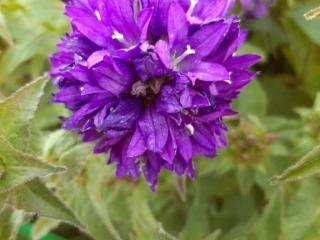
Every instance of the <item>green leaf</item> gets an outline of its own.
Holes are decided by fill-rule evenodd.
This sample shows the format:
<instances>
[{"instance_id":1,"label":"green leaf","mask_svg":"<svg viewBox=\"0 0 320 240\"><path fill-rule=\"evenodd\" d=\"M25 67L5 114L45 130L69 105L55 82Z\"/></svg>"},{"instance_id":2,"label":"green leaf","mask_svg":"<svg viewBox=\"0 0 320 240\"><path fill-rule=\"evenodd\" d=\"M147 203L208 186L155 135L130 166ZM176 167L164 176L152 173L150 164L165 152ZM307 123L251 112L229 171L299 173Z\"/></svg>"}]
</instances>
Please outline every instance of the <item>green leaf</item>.
<instances>
[{"instance_id":1,"label":"green leaf","mask_svg":"<svg viewBox=\"0 0 320 240\"><path fill-rule=\"evenodd\" d=\"M4 161L0 160L0 180L5 171L5 167L3 162Z\"/></svg>"},{"instance_id":2,"label":"green leaf","mask_svg":"<svg viewBox=\"0 0 320 240\"><path fill-rule=\"evenodd\" d=\"M87 232L97 240L110 239L121 240L117 233L113 236L110 232L110 221L104 221L107 217L102 213L100 208L97 208L97 204L90 198L89 194L86 189L81 183L79 178L77 182L73 181L68 183L64 188L59 191L59 194L63 200L79 217L81 221L84 225ZM113 229L112 225L111 229Z\"/></svg>"},{"instance_id":3,"label":"green leaf","mask_svg":"<svg viewBox=\"0 0 320 240\"><path fill-rule=\"evenodd\" d=\"M35 179L23 185L21 185L11 190L8 195L7 203L16 209L23 210L27 212L36 213L44 217L51 218L59 220L68 222L79 226L81 224L75 215L63 202L38 179Z\"/></svg>"},{"instance_id":4,"label":"green leaf","mask_svg":"<svg viewBox=\"0 0 320 240\"><path fill-rule=\"evenodd\" d=\"M251 166L250 166L243 164L239 164L237 171L237 178L239 186L241 193L245 195L248 194L252 187L254 182L255 173L255 169Z\"/></svg>"},{"instance_id":5,"label":"green leaf","mask_svg":"<svg viewBox=\"0 0 320 240\"><path fill-rule=\"evenodd\" d=\"M250 30L251 35L252 33L255 40L256 41L244 41L252 43L259 44L259 46L263 46L263 51L267 54L269 54L275 52L280 45L286 42L286 34L280 23L280 21L276 21L279 19L275 19L269 16L264 18L256 19L253 21L248 21L248 27Z\"/></svg>"},{"instance_id":6,"label":"green leaf","mask_svg":"<svg viewBox=\"0 0 320 240\"><path fill-rule=\"evenodd\" d=\"M281 234L282 230L283 205L283 199L282 194L280 191L276 191L273 195L272 199L269 202L267 206L266 206L262 215L251 230L248 238L253 240L257 239L261 240L280 239Z\"/></svg>"},{"instance_id":7,"label":"green leaf","mask_svg":"<svg viewBox=\"0 0 320 240\"><path fill-rule=\"evenodd\" d=\"M5 207L7 199L7 196L3 194L0 194L0 211Z\"/></svg>"},{"instance_id":8,"label":"green leaf","mask_svg":"<svg viewBox=\"0 0 320 240\"><path fill-rule=\"evenodd\" d=\"M47 35L43 34L39 34L32 37L19 44L17 44L12 48L9 49L5 52L0 60L0 69L1 67L2 71L0 74L0 83L1 83L5 82L7 77L8 77L16 70L19 65L26 61L30 59L35 55L39 53L39 47L42 43L47 41L49 40Z\"/></svg>"},{"instance_id":9,"label":"green leaf","mask_svg":"<svg viewBox=\"0 0 320 240\"><path fill-rule=\"evenodd\" d=\"M70 208L78 215L86 230L95 239L110 239L121 240L121 237L110 218L109 211L109 198L113 198L112 193L113 191L105 185L106 178L105 173L108 167L103 167L105 162L104 158L100 158L93 156L91 146L82 144L73 146L72 141L69 142L64 140L65 145L70 145L66 150L62 145L58 144L49 151L54 158L58 158L60 163L62 163L68 167L67 174L59 175L55 182L59 195ZM102 192L104 189L108 190L109 194L104 198L102 198ZM60 157L56 154L59 152L63 154ZM110 205L110 208L114 208L115 206ZM123 221L121 225L125 225ZM68 182L68 184L63 183Z\"/></svg>"},{"instance_id":10,"label":"green leaf","mask_svg":"<svg viewBox=\"0 0 320 240\"><path fill-rule=\"evenodd\" d=\"M17 0L2 0L1 5L3 12L7 21L7 25L12 37L15 41L15 46L11 48L6 49L0 59L0 82L8 82L14 80L18 80L22 73L24 75L34 72L35 62L43 61L42 62L37 71L38 75L37 76L47 69L48 55L54 51L54 48L60 37L66 29L67 23L66 18L63 14L63 4L58 0L47 1L45 2L41 0L29 0L25 1ZM34 74L30 74L30 78L34 78ZM19 76L14 76L17 72Z\"/></svg>"},{"instance_id":11,"label":"green leaf","mask_svg":"<svg viewBox=\"0 0 320 240\"><path fill-rule=\"evenodd\" d=\"M141 190L137 189L135 189L133 196L131 200L132 214L132 223L136 238L138 239L142 239L151 240L155 238L156 234L157 227L157 222L153 215L153 214Z\"/></svg>"},{"instance_id":12,"label":"green leaf","mask_svg":"<svg viewBox=\"0 0 320 240\"><path fill-rule=\"evenodd\" d=\"M219 236L221 236L221 231L222 230L218 229L212 233L205 238L204 240L218 240Z\"/></svg>"},{"instance_id":13,"label":"green leaf","mask_svg":"<svg viewBox=\"0 0 320 240\"><path fill-rule=\"evenodd\" d=\"M56 162L60 160L64 154L66 154L66 156L74 157L70 154L68 154L68 150L69 151L75 147L80 146L80 142L78 137L72 132L69 132L61 129L54 132L48 135L46 138L43 149L43 154L45 158ZM84 147L81 144L82 148L81 150L80 148L80 154L85 154L82 152L86 151L86 154L91 154L89 153L93 150L88 150L88 147ZM79 157L82 159L86 157L86 155L82 155L76 157ZM70 166L74 166L76 165L72 165ZM77 161L76 159L73 160Z\"/></svg>"},{"instance_id":14,"label":"green leaf","mask_svg":"<svg viewBox=\"0 0 320 240\"><path fill-rule=\"evenodd\" d=\"M12 240L16 239L16 234L17 236L18 229L23 220L23 215L22 211L15 211L12 209L8 207L5 208L1 210L0 211L0 239L7 240Z\"/></svg>"},{"instance_id":15,"label":"green leaf","mask_svg":"<svg viewBox=\"0 0 320 240\"><path fill-rule=\"evenodd\" d=\"M43 91L48 79L47 77L41 77L36 80L22 88L12 95L10 97L6 98L0 102L0 135L7 139L12 145L18 149L25 150L29 150L28 148L30 145L30 139L32 136L32 130L30 127L30 123L38 106L40 99L43 94Z\"/></svg>"},{"instance_id":16,"label":"green leaf","mask_svg":"<svg viewBox=\"0 0 320 240\"><path fill-rule=\"evenodd\" d=\"M34 240L38 240L40 239L46 235L52 230L58 226L60 222L58 220L46 218L40 217L42 218L37 219L37 221L33 224L32 233L32 239Z\"/></svg>"},{"instance_id":17,"label":"green leaf","mask_svg":"<svg viewBox=\"0 0 320 240\"><path fill-rule=\"evenodd\" d=\"M195 191L195 195L196 194L192 204L188 212L185 225L183 229L182 235L182 239L189 240L197 239L201 239L205 237L208 233L210 233L209 229L208 216L208 206L204 203L206 202L202 192L201 191L199 185Z\"/></svg>"},{"instance_id":18,"label":"green leaf","mask_svg":"<svg viewBox=\"0 0 320 240\"><path fill-rule=\"evenodd\" d=\"M304 14L306 12L311 8L315 7L314 6L313 4L309 5L303 4L296 6L295 8L288 11L288 16L292 18L304 33L315 43L319 45L320 45L320 33L318 29L320 29L320 19L315 19L312 21L305 21Z\"/></svg>"},{"instance_id":19,"label":"green leaf","mask_svg":"<svg viewBox=\"0 0 320 240\"><path fill-rule=\"evenodd\" d=\"M286 182L295 181L320 173L320 146L318 146L308 153L300 160L297 163L290 167L286 170L280 175L272 177L270 180L273 183L281 183Z\"/></svg>"},{"instance_id":20,"label":"green leaf","mask_svg":"<svg viewBox=\"0 0 320 240\"><path fill-rule=\"evenodd\" d=\"M265 50L254 44L249 42L245 42L240 48L238 51L238 54L241 55L241 54L254 53L260 55L262 58L260 62L258 63L263 63L267 61L268 57L268 56Z\"/></svg>"},{"instance_id":21,"label":"green leaf","mask_svg":"<svg viewBox=\"0 0 320 240\"><path fill-rule=\"evenodd\" d=\"M320 207L319 203L320 195L319 182L313 179L308 179L310 180L303 181L299 187L297 185L298 190L295 194L291 196L288 200L287 206L284 218L282 219L283 223L283 233L281 239L296 240L313 240L320 239Z\"/></svg>"},{"instance_id":22,"label":"green leaf","mask_svg":"<svg viewBox=\"0 0 320 240\"><path fill-rule=\"evenodd\" d=\"M235 109L239 111L241 114L246 115L254 114L259 116L263 116L266 114L267 108L267 98L265 93L261 85L257 79L254 79L249 85L249 86L242 91L240 97L234 104Z\"/></svg>"},{"instance_id":23,"label":"green leaf","mask_svg":"<svg viewBox=\"0 0 320 240\"><path fill-rule=\"evenodd\" d=\"M160 223L159 223L157 227L156 234L156 239L159 240L178 240L178 239L165 231ZM207 239L210 240L215 240L213 239Z\"/></svg>"},{"instance_id":24,"label":"green leaf","mask_svg":"<svg viewBox=\"0 0 320 240\"><path fill-rule=\"evenodd\" d=\"M13 46L14 44L11 36L10 33L7 28L5 19L2 13L0 11L0 37L5 40L5 41L9 46Z\"/></svg>"},{"instance_id":25,"label":"green leaf","mask_svg":"<svg viewBox=\"0 0 320 240\"><path fill-rule=\"evenodd\" d=\"M4 138L0 136L0 164L2 167L3 172L0 178L0 192L5 192L37 177L46 177L46 176L62 172L65 168L58 167L45 162L34 156L29 154L24 153L14 148Z\"/></svg>"}]
</instances>

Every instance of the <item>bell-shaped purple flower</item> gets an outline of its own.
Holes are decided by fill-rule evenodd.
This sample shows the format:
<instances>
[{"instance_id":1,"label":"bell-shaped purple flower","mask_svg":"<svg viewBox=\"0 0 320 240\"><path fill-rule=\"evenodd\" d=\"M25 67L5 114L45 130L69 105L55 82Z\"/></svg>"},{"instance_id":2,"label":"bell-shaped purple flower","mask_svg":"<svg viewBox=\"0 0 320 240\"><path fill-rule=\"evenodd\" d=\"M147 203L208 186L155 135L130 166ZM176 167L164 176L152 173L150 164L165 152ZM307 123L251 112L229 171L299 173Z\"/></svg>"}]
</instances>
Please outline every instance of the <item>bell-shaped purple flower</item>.
<instances>
[{"instance_id":1,"label":"bell-shaped purple flower","mask_svg":"<svg viewBox=\"0 0 320 240\"><path fill-rule=\"evenodd\" d=\"M269 14L269 10L272 5L274 5L276 0L240 0L241 3L244 11L245 16L249 18L261 18L265 17Z\"/></svg>"},{"instance_id":2,"label":"bell-shaped purple flower","mask_svg":"<svg viewBox=\"0 0 320 240\"><path fill-rule=\"evenodd\" d=\"M71 20L72 31L66 35L58 46L59 51L51 56L52 67L51 74L59 90L53 97L54 102L63 103L73 114L64 120L64 128L77 131L86 142L95 141L95 153L109 153L109 163L116 163L116 176L130 176L135 179L143 173L150 186L154 191L160 171L164 168L177 174L194 177L195 173L193 158L199 155L215 157L218 148L226 146L227 142L225 135L227 129L223 121L224 117L235 113L231 108L231 102L257 73L247 70L261 58L256 55L235 55L236 51L245 39L246 32L241 29L237 18L225 18L234 0L81 0L72 0L66 6L66 13Z\"/></svg>"}]
</instances>

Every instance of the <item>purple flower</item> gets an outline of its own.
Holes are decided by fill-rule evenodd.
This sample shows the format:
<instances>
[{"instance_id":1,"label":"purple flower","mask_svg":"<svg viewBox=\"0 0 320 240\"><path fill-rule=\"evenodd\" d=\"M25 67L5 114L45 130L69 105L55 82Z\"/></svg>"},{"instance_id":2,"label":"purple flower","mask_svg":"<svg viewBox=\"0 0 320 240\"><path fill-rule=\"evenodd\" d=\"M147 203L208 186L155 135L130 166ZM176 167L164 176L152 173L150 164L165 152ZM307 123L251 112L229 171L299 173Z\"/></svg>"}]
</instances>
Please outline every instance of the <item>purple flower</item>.
<instances>
[{"instance_id":1,"label":"purple flower","mask_svg":"<svg viewBox=\"0 0 320 240\"><path fill-rule=\"evenodd\" d=\"M227 129L223 121L224 117L235 113L231 108L231 102L238 96L241 89L257 74L247 69L261 58L256 55L236 55L235 53L244 40L246 32L240 28L238 18L224 18L234 0L105 0L73 0L66 5L66 13L71 19L72 32L67 34L58 46L59 51L51 57L52 67L51 74L59 90L53 97L54 102L63 103L73 114L64 120L64 128L76 131L83 136L85 142L96 141L94 153L109 153L110 157L108 163L116 163L116 176L130 176L135 179L143 173L152 190L154 190L160 171L164 168L179 175L187 175L192 178L196 174L193 159L196 155L216 156L217 149L227 145L225 134Z\"/></svg>"},{"instance_id":2,"label":"purple flower","mask_svg":"<svg viewBox=\"0 0 320 240\"><path fill-rule=\"evenodd\" d=\"M275 1L276 0L240 0L244 10L245 16L249 18L261 18L265 17L269 14L269 10L270 6L274 5Z\"/></svg>"}]
</instances>

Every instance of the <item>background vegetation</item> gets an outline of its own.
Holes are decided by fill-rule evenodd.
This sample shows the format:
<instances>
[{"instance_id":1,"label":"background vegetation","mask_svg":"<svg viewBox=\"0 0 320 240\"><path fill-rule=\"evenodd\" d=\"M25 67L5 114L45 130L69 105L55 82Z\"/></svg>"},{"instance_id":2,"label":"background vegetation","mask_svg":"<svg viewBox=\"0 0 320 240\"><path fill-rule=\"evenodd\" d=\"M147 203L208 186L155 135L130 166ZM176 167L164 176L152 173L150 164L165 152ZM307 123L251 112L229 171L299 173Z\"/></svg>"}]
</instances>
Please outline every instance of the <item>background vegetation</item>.
<instances>
[{"instance_id":1,"label":"background vegetation","mask_svg":"<svg viewBox=\"0 0 320 240\"><path fill-rule=\"evenodd\" d=\"M1 0L0 6L0 239L55 239L59 236L64 239L167 240L315 240L320 239L320 180L317 176L297 182L286 182L318 172L320 164L320 150L314 147L320 144L320 46L320 20L305 21L303 14L320 3L316 0L279 0L269 17L257 20L243 20L243 26L250 30L249 39L240 51L260 53L265 59L256 67L261 73L242 94L234 106L241 114L236 118L228 119L230 148L221 151L216 159L196 159L197 177L192 181L163 172L155 194L150 191L144 180L136 182L126 178L120 179L113 177L113 167L105 164L106 156L91 155L91 145L81 143L74 134L61 130L58 116L68 114L63 107L49 103L54 88L45 75L49 68L48 57L55 49L55 45L68 28L67 18L63 16L63 4L57 0ZM283 173L282 172L302 158L301 162ZM32 233L28 231L29 224L33 224ZM47 235L50 231L56 235Z\"/></svg>"}]
</instances>

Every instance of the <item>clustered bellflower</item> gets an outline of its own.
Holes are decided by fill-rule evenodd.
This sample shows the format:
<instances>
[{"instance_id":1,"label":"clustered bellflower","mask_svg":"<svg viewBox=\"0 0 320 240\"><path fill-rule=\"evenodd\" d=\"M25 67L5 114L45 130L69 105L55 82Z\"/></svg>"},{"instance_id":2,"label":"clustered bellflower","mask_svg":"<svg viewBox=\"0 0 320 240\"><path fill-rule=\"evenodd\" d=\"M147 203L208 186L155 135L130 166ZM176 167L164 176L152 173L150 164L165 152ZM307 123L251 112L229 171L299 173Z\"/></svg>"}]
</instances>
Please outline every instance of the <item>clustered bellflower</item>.
<instances>
[{"instance_id":1,"label":"clustered bellflower","mask_svg":"<svg viewBox=\"0 0 320 240\"><path fill-rule=\"evenodd\" d=\"M216 156L217 149L226 146L227 142L225 135L227 129L222 118L236 113L231 108L231 103L257 73L247 70L260 59L258 55L235 55L236 51L245 39L246 32L240 28L239 21L236 17L225 17L234 0L73 0L66 3L66 14L71 20L72 31L66 35L58 45L59 51L51 56L52 67L51 74L59 90L53 97L54 102L63 103L73 113L69 118L63 118L63 127L77 132L82 135L85 142L95 141L94 153L109 153L109 164L116 163L116 176L129 176L136 180L142 173L153 191L155 188L161 169L166 169L180 175L195 176L195 168L193 158L199 154L212 158Z\"/></svg>"},{"instance_id":2,"label":"clustered bellflower","mask_svg":"<svg viewBox=\"0 0 320 240\"><path fill-rule=\"evenodd\" d=\"M244 11L245 16L248 18L253 18L253 19L266 17L269 13L270 7L275 4L275 1L277 0L240 0L241 3Z\"/></svg>"}]
</instances>

